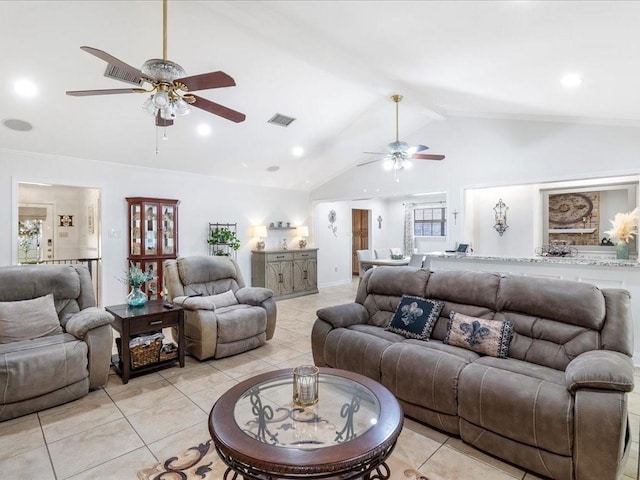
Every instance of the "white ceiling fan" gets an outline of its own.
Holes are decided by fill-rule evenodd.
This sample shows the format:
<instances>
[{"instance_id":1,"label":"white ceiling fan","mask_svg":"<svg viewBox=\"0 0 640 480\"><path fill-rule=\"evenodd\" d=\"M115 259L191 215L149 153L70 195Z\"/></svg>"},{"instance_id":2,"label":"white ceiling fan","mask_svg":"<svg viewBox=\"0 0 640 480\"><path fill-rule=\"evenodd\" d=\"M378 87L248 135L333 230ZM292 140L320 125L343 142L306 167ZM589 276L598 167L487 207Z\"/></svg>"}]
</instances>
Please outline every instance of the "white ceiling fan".
<instances>
[{"instance_id":1,"label":"white ceiling fan","mask_svg":"<svg viewBox=\"0 0 640 480\"><path fill-rule=\"evenodd\" d=\"M394 180L399 181L398 176L398 172L411 167L411 160L443 160L446 156L437 154L427 154L417 153L429 149L424 145L418 145L410 146L405 142L399 140L399 111L398 104L403 98L401 94L396 94L390 97L395 102L396 108L396 140L387 145L388 154L385 157L361 163L356 166L362 166L381 161L383 161L383 167L387 170L394 171ZM378 155L384 155L383 153L375 152L363 152Z\"/></svg>"}]
</instances>

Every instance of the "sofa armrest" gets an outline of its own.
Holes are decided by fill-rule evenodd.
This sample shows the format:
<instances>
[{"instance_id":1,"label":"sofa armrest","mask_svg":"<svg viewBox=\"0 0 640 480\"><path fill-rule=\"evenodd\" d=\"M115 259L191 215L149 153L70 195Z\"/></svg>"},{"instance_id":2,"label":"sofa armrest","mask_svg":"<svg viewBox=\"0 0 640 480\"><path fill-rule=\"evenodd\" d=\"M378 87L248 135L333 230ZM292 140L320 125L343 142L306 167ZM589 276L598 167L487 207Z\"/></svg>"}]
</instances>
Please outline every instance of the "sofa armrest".
<instances>
[{"instance_id":1,"label":"sofa armrest","mask_svg":"<svg viewBox=\"0 0 640 480\"><path fill-rule=\"evenodd\" d=\"M89 331L104 325L111 325L114 319L112 315L104 310L94 307L88 307L68 317L65 324L65 330L69 333L80 339L83 339Z\"/></svg>"},{"instance_id":2,"label":"sofa armrest","mask_svg":"<svg viewBox=\"0 0 640 480\"><path fill-rule=\"evenodd\" d=\"M316 313L318 318L327 322L334 328L346 327L357 324L366 324L369 319L369 314L363 305L354 302L354 303L343 304L319 309Z\"/></svg>"},{"instance_id":3,"label":"sofa armrest","mask_svg":"<svg viewBox=\"0 0 640 480\"><path fill-rule=\"evenodd\" d=\"M211 301L209 297L195 296L179 296L172 299L174 304L179 306L186 310L192 311L201 310L215 310L215 304Z\"/></svg>"},{"instance_id":4,"label":"sofa armrest","mask_svg":"<svg viewBox=\"0 0 640 480\"><path fill-rule=\"evenodd\" d=\"M236 298L240 304L245 304L257 306L262 306L263 302L273 297L273 291L269 289L261 287L244 287L235 291Z\"/></svg>"},{"instance_id":5,"label":"sofa armrest","mask_svg":"<svg viewBox=\"0 0 640 480\"><path fill-rule=\"evenodd\" d=\"M633 366L631 358L619 352L604 350L593 350L581 354L570 362L565 371L566 384L569 391L574 392L579 389L584 388L630 392L634 387Z\"/></svg>"}]
</instances>

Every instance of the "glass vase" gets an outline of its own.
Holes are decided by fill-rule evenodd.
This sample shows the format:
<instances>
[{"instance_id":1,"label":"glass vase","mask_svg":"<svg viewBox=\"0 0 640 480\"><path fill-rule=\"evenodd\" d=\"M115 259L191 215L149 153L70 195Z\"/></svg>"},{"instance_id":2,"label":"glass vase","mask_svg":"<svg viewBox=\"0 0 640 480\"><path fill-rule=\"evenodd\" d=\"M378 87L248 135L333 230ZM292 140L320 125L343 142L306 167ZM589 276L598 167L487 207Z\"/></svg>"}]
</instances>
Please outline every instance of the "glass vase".
<instances>
[{"instance_id":1,"label":"glass vase","mask_svg":"<svg viewBox=\"0 0 640 480\"><path fill-rule=\"evenodd\" d=\"M616 246L616 258L619 259L624 260L628 260L629 258L629 247L628 243L618 242Z\"/></svg>"},{"instance_id":2,"label":"glass vase","mask_svg":"<svg viewBox=\"0 0 640 480\"><path fill-rule=\"evenodd\" d=\"M126 299L127 304L131 307L140 307L145 305L148 299L146 293L142 291L140 287L133 286L131 291L128 295Z\"/></svg>"}]
</instances>

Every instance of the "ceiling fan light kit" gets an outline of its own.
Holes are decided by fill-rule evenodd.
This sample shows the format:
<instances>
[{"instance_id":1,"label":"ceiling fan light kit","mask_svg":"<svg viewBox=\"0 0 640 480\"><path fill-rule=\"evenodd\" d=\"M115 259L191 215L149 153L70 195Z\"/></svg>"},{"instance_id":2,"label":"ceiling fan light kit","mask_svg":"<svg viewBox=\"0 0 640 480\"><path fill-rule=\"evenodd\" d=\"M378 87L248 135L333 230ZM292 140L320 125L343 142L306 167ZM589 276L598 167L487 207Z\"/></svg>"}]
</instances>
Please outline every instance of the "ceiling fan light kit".
<instances>
[{"instance_id":1,"label":"ceiling fan light kit","mask_svg":"<svg viewBox=\"0 0 640 480\"><path fill-rule=\"evenodd\" d=\"M446 157L443 155L425 154L417 153L428 149L429 147L422 145L409 146L406 142L399 140L399 111L398 104L404 98L399 93L391 96L396 105L396 139L387 145L388 154L384 158L365 162L358 165L358 167L383 160L383 168L388 171L393 171L395 182L399 181L398 173L402 170L412 168L412 159L427 160L442 160Z\"/></svg>"},{"instance_id":2,"label":"ceiling fan light kit","mask_svg":"<svg viewBox=\"0 0 640 480\"><path fill-rule=\"evenodd\" d=\"M187 77L184 69L177 63L167 60L167 0L163 0L163 59L148 59L139 70L103 51L84 45L81 49L105 61L110 65L120 70L127 78L150 84L151 89L137 88L73 91L66 91L67 95L74 96L83 96L128 93L152 93L142 104L142 108L156 119L156 126L171 126L175 117L189 114L193 106L237 123L244 121L245 115L229 108L187 92L217 88L235 86L235 80L222 71L213 72ZM116 79L126 81L125 77Z\"/></svg>"}]
</instances>

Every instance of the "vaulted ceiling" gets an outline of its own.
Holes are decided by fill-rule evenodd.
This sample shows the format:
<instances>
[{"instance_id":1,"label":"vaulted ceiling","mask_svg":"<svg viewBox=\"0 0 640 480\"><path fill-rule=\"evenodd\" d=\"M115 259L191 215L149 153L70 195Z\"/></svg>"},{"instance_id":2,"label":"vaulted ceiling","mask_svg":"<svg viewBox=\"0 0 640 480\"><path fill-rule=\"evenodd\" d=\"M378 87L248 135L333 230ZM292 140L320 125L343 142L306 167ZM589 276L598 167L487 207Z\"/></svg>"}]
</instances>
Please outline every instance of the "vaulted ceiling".
<instances>
[{"instance_id":1,"label":"vaulted ceiling","mask_svg":"<svg viewBox=\"0 0 640 480\"><path fill-rule=\"evenodd\" d=\"M395 136L395 112L391 94L404 94L400 107L400 137L411 135L433 122L442 122L452 116L491 117L640 125L640 28L640 2L578 1L208 1L168 0L168 58L180 64L191 75L222 69L236 80L236 87L202 91L200 95L246 114L246 122L236 124L195 108L164 131L141 109L146 93L73 98L64 94L66 90L126 88L127 84L104 77L106 63L80 50L81 45L99 48L139 69L146 59L162 57L162 1L0 1L0 42L3 46L0 94L0 121L19 119L34 125L28 133L0 126L0 148L11 149L192 172L238 181L309 190L372 157L362 151L382 151ZM30 99L15 94L14 81L23 78L34 80L39 92ZM566 73L577 73L584 82L576 88L565 88L559 81ZM297 119L287 128L266 123L277 112ZM437 138L423 138L434 153L440 153ZM212 131L207 137L197 134L199 124L207 124ZM301 158L291 154L294 146L304 147Z\"/></svg>"}]
</instances>

